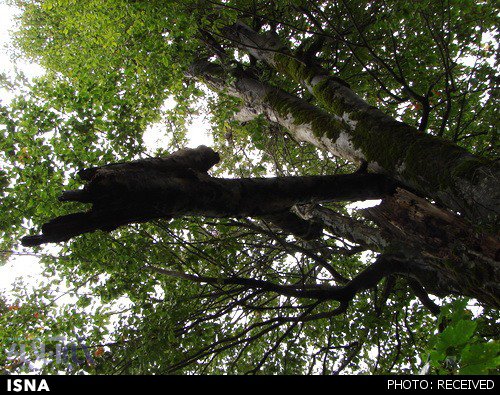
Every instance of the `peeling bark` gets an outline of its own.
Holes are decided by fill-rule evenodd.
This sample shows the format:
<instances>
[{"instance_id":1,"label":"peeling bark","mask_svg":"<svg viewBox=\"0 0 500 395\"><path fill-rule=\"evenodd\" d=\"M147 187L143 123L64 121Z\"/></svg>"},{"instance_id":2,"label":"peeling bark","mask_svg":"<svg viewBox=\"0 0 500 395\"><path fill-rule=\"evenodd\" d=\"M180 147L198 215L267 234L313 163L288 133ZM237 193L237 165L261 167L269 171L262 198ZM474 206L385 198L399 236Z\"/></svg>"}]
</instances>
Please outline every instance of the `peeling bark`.
<instances>
[{"instance_id":1,"label":"peeling bark","mask_svg":"<svg viewBox=\"0 0 500 395\"><path fill-rule=\"evenodd\" d=\"M261 218L270 222L283 231L307 241L313 240L319 238L322 234L323 224L313 219L306 219L301 217L290 211L286 211L286 212L278 214L263 216Z\"/></svg>"},{"instance_id":2,"label":"peeling bark","mask_svg":"<svg viewBox=\"0 0 500 395\"><path fill-rule=\"evenodd\" d=\"M366 247L374 251L381 252L389 245L389 241L382 237L380 230L366 225L355 219L347 217L325 207L318 205L304 205L302 206L294 206L292 210L300 217L307 220L314 220L323 224L323 226L337 236L348 240L352 242Z\"/></svg>"}]
</instances>

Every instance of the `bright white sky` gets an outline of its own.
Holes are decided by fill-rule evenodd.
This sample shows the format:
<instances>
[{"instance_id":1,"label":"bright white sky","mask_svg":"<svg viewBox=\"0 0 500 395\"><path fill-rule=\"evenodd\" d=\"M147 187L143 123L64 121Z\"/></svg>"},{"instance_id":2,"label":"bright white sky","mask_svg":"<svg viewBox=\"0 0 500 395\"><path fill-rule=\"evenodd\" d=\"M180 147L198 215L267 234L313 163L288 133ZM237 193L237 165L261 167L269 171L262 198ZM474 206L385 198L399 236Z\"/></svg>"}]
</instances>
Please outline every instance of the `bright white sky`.
<instances>
[{"instance_id":1,"label":"bright white sky","mask_svg":"<svg viewBox=\"0 0 500 395\"><path fill-rule=\"evenodd\" d=\"M38 281L42 268L37 259L27 254L22 256L16 256L10 259L8 263L0 267L0 288L9 289L16 277L21 277L28 283L34 284ZM9 32L14 26L14 18L16 11L13 7L7 5L2 1L0 4L0 71L12 75L14 71L14 65L11 59L8 48L9 42ZM40 74L41 68L37 65L30 65L25 62L19 62L18 67L22 69L29 77L34 77ZM0 92L0 100L3 102L9 101L11 97L3 88Z\"/></svg>"}]
</instances>

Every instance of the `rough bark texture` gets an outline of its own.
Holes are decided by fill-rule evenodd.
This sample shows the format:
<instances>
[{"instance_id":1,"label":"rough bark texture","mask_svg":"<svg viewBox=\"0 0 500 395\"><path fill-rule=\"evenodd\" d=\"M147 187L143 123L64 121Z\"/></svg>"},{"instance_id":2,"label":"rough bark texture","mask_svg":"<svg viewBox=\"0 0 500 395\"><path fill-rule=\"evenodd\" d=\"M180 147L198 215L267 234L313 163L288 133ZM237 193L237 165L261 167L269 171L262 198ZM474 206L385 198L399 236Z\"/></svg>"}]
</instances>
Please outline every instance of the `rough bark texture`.
<instances>
[{"instance_id":1,"label":"rough bark texture","mask_svg":"<svg viewBox=\"0 0 500 395\"><path fill-rule=\"evenodd\" d=\"M306 294L321 298L331 298L346 304L353 297L354 293L389 274L399 274L423 286L428 291L440 296L458 294L473 297L491 306L500 307L500 270L499 266L500 244L497 239L477 232L451 212L440 208L403 189L399 189L384 175L358 172L346 175L228 179L211 177L206 173L219 159L219 155L207 147L201 146L196 149L183 149L167 157L113 164L79 171L80 177L87 182L83 189L63 192L60 201L75 201L92 204L91 210L58 217L42 226L42 234L23 238L24 246L35 246L43 243L64 241L81 234L98 230L109 231L130 223L192 215L212 217L256 217L270 221L281 229L307 240L319 237L323 226L340 237L382 253L384 265L378 264L365 270L356 280L339 289L317 290ZM318 205L323 202L342 201L353 201L382 198L382 205L364 211L365 216L377 223L379 230L352 218L348 218Z\"/></svg>"},{"instance_id":2,"label":"rough bark texture","mask_svg":"<svg viewBox=\"0 0 500 395\"><path fill-rule=\"evenodd\" d=\"M139 160L134 162L115 164L79 171L80 177L88 182L82 190L63 192L60 201L75 201L93 204L91 211L58 217L42 226L42 235L23 238L23 245L38 245L43 243L65 241L77 235L99 229L109 231L130 223L147 221L158 218L170 218L188 215L200 215L210 217L263 217L292 232L308 238L318 235L317 225L305 221L289 211L296 204L304 204L312 202L347 201L381 198L395 191L395 185L384 176L375 174L353 174L326 176L227 179L211 177L205 172L220 159L209 147L201 146L196 149L185 149L165 158Z\"/></svg>"},{"instance_id":3,"label":"rough bark texture","mask_svg":"<svg viewBox=\"0 0 500 395\"><path fill-rule=\"evenodd\" d=\"M317 205L303 205L301 206L296 206L292 209L297 215L306 220L322 223L324 227L330 231L335 235L361 245L373 251L382 252L389 245L389 241L383 238L379 230L365 224L355 219L344 216L328 208Z\"/></svg>"},{"instance_id":4,"label":"rough bark texture","mask_svg":"<svg viewBox=\"0 0 500 395\"><path fill-rule=\"evenodd\" d=\"M272 33L258 34L243 24L238 23L226 30L226 36L241 48L307 88L329 114L330 118L309 109L302 103L278 91L268 91L266 100L271 107L279 113L278 121L296 135L301 134L300 139L348 159L355 160L366 160L371 171L383 173L392 176L409 188L433 199L475 221L495 224L500 210L500 166L473 155L452 143L420 132L411 126L397 121L366 102L358 96L344 83L320 67L298 58L279 42L279 38ZM321 119L320 125L314 125L314 119Z\"/></svg>"},{"instance_id":5,"label":"rough bark texture","mask_svg":"<svg viewBox=\"0 0 500 395\"><path fill-rule=\"evenodd\" d=\"M398 274L410 280L412 287L420 291L419 299L423 295L419 285L424 286L425 290L438 296L461 295L472 297L490 306L500 307L500 241L493 236L476 231L465 221L447 210L439 208L425 200L403 189L398 188L396 193L383 199L380 205L363 210L364 217L374 222L377 228L368 225L359 220L347 217L319 205L296 206L293 210L302 218L322 223L324 227L335 235L368 249L386 254L390 252L398 255Z\"/></svg>"},{"instance_id":6,"label":"rough bark texture","mask_svg":"<svg viewBox=\"0 0 500 395\"><path fill-rule=\"evenodd\" d=\"M491 306L500 307L500 243L498 238L478 232L466 222L448 211L437 207L425 200L405 190L399 189L393 196L385 198L381 205L365 210L366 216L374 221L381 229L383 238L391 241L390 248L397 250L406 256L405 260L410 263L412 270L408 274L418 280L428 290L437 295L456 294L473 297Z\"/></svg>"}]
</instances>

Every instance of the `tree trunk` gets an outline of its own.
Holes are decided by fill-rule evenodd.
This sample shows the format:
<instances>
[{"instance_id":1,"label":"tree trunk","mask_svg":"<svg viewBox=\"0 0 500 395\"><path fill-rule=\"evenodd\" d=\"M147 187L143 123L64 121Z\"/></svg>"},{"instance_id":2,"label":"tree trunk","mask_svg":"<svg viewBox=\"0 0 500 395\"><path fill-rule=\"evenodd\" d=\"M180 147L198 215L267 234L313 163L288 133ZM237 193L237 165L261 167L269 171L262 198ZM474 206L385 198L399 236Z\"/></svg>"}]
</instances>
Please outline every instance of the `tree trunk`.
<instances>
[{"instance_id":1,"label":"tree trunk","mask_svg":"<svg viewBox=\"0 0 500 395\"><path fill-rule=\"evenodd\" d=\"M365 210L365 215L376 223L382 231L381 237L391 241L391 248L396 249L405 256L412 269L409 274L420 282L428 290L437 295L457 294L473 297L491 306L500 307L500 243L498 238L478 232L465 221L447 210L441 209L421 198L405 190L399 189L393 196L385 198L381 205Z\"/></svg>"},{"instance_id":2,"label":"tree trunk","mask_svg":"<svg viewBox=\"0 0 500 395\"><path fill-rule=\"evenodd\" d=\"M283 91L254 81L236 72L238 80L231 83L229 93L244 99L248 106L259 110L288 129L294 137L301 141L307 141L318 147L349 160L365 160L370 171L390 175L411 190L430 198L478 223L496 224L500 208L500 165L473 155L452 143L420 132L412 126L399 122L367 103L353 92L347 85L310 61L299 59L281 44L278 37L273 33L258 34L243 24L239 23L225 30L226 36L240 48L307 88L328 113L322 111ZM210 79L205 71L205 76L213 86L221 82Z\"/></svg>"}]
</instances>

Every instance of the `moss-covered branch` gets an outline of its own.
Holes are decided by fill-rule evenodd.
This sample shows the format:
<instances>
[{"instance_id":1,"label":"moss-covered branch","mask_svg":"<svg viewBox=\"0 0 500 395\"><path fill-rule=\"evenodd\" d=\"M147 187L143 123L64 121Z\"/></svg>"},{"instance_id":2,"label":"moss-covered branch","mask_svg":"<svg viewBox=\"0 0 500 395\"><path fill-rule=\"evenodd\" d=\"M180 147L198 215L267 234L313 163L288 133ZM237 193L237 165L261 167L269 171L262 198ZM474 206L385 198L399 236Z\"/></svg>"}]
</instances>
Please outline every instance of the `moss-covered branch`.
<instances>
[{"instance_id":1,"label":"moss-covered branch","mask_svg":"<svg viewBox=\"0 0 500 395\"><path fill-rule=\"evenodd\" d=\"M236 45L307 88L314 96L320 105L343 126L334 128L323 120L319 123L327 127L313 129L314 138L307 139L312 143L320 142L319 146L326 146L334 153L349 159L356 158L366 160L370 170L391 175L408 187L443 204L475 221L495 223L500 211L500 166L473 155L453 143L420 132L412 126L399 122L367 103L353 92L347 85L319 66L301 60L280 42L275 34L259 34L243 24L237 23L225 31L228 38ZM275 106L279 106L282 112L290 111L292 106L290 102L276 98ZM308 119L307 115L301 113L302 119Z\"/></svg>"}]
</instances>

